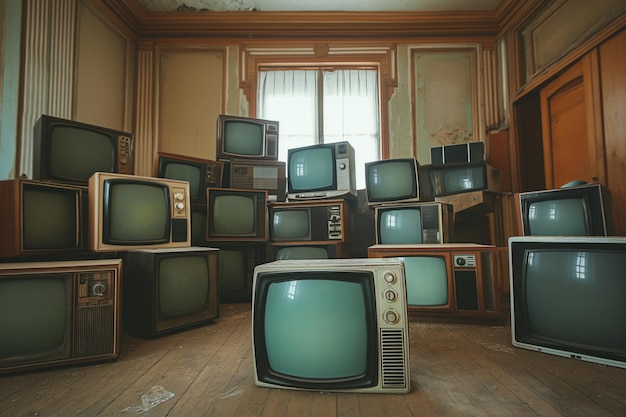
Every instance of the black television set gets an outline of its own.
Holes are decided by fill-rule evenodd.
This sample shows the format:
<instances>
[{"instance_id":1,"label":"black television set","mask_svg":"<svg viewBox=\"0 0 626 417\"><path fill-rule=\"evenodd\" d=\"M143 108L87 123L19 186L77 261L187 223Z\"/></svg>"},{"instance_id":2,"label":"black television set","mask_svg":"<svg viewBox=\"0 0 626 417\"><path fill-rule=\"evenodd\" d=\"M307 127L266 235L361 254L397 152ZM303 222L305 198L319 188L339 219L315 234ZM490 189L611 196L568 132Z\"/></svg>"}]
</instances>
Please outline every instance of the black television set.
<instances>
[{"instance_id":1,"label":"black television set","mask_svg":"<svg viewBox=\"0 0 626 417\"><path fill-rule=\"evenodd\" d=\"M219 296L218 265L219 249L203 247L190 247L186 248L128 250L123 256L123 274L128 279L123 280L123 322L126 329L136 336L151 338L193 327L211 323L219 317Z\"/></svg>"},{"instance_id":2,"label":"black television set","mask_svg":"<svg viewBox=\"0 0 626 417\"><path fill-rule=\"evenodd\" d=\"M626 292L626 281L623 274L626 269L626 237L573 237L519 236L510 238L508 243L510 276L512 342L514 346L540 352L622 368L626 368L626 306L624 299Z\"/></svg>"},{"instance_id":3,"label":"black television set","mask_svg":"<svg viewBox=\"0 0 626 417\"><path fill-rule=\"evenodd\" d=\"M173 179L189 182L190 201L192 204L205 202L206 194L206 188L211 187L222 187L224 174L224 162L167 153L158 153L156 175L157 177Z\"/></svg>"},{"instance_id":4,"label":"black television set","mask_svg":"<svg viewBox=\"0 0 626 417\"><path fill-rule=\"evenodd\" d=\"M20 178L16 179L0 181L0 228L2 235L0 242L0 258L33 255L69 253L85 249L84 235L86 228L86 187L66 184Z\"/></svg>"},{"instance_id":5,"label":"black television set","mask_svg":"<svg viewBox=\"0 0 626 417\"><path fill-rule=\"evenodd\" d=\"M406 310L404 268L401 261L389 259L363 259L281 260L260 265L255 268L252 307L252 323L255 384L262 387L322 391L367 392L398 394L410 392L409 340Z\"/></svg>"},{"instance_id":6,"label":"black television set","mask_svg":"<svg viewBox=\"0 0 626 417\"><path fill-rule=\"evenodd\" d=\"M220 302L225 303L237 303L250 302L252 295L252 285L254 269L256 266L266 262L267 257L265 244L229 243L218 243L215 247L219 248L220 252L219 259Z\"/></svg>"},{"instance_id":7,"label":"black television set","mask_svg":"<svg viewBox=\"0 0 626 417\"><path fill-rule=\"evenodd\" d=\"M366 193L368 205L372 206L389 203L410 202L420 201L419 165L415 158L396 158L369 162L365 164L365 173Z\"/></svg>"},{"instance_id":8,"label":"black television set","mask_svg":"<svg viewBox=\"0 0 626 417\"><path fill-rule=\"evenodd\" d=\"M453 241L454 235L454 213L452 204L438 202L425 202L421 203L394 203L375 207L375 228L377 244L420 244L449 243Z\"/></svg>"},{"instance_id":9,"label":"black television set","mask_svg":"<svg viewBox=\"0 0 626 417\"><path fill-rule=\"evenodd\" d=\"M69 261L0 263L0 374L18 371L115 360L120 354L121 324L120 314L121 304L121 259L105 259L101 260L75 260Z\"/></svg>"},{"instance_id":10,"label":"black television set","mask_svg":"<svg viewBox=\"0 0 626 417\"><path fill-rule=\"evenodd\" d=\"M257 241L266 241L268 234L268 225L267 221L268 211L268 194L266 190L222 188L207 188L206 241L240 241L244 242Z\"/></svg>"},{"instance_id":11,"label":"black television set","mask_svg":"<svg viewBox=\"0 0 626 417\"><path fill-rule=\"evenodd\" d=\"M216 146L216 159L221 160L245 159L277 161L278 159L279 121L274 121L249 117L229 115L219 115L217 119Z\"/></svg>"},{"instance_id":12,"label":"black television set","mask_svg":"<svg viewBox=\"0 0 626 417\"><path fill-rule=\"evenodd\" d=\"M283 242L306 242L311 243L348 242L350 238L351 221L349 204L344 200L326 200L322 201L289 202L269 204L269 223L270 241L274 243Z\"/></svg>"},{"instance_id":13,"label":"black television set","mask_svg":"<svg viewBox=\"0 0 626 417\"><path fill-rule=\"evenodd\" d=\"M330 199L337 198L356 199L355 151L348 141L313 145L289 149L287 157L287 200L291 201L321 199Z\"/></svg>"},{"instance_id":14,"label":"black television set","mask_svg":"<svg viewBox=\"0 0 626 417\"><path fill-rule=\"evenodd\" d=\"M515 193L515 207L518 223L518 231L521 236L607 236L607 228L602 188L601 184L589 184L578 186L521 193Z\"/></svg>"},{"instance_id":15,"label":"black television set","mask_svg":"<svg viewBox=\"0 0 626 417\"><path fill-rule=\"evenodd\" d=\"M428 186L423 186L424 202L437 197L475 191L502 192L502 183L500 171L486 163L445 163L439 164L423 165L420 174L421 180L423 184L428 184Z\"/></svg>"},{"instance_id":16,"label":"black television set","mask_svg":"<svg viewBox=\"0 0 626 417\"><path fill-rule=\"evenodd\" d=\"M190 247L191 234L189 182L163 178L97 172L89 179L89 213L88 248L93 251L121 251L130 249Z\"/></svg>"},{"instance_id":17,"label":"black television set","mask_svg":"<svg viewBox=\"0 0 626 417\"><path fill-rule=\"evenodd\" d=\"M127 174L134 174L134 137L131 133L66 119L42 115L34 125L33 146L33 175L33 179L72 184L87 185L89 178L96 172L103 172Z\"/></svg>"},{"instance_id":18,"label":"black television set","mask_svg":"<svg viewBox=\"0 0 626 417\"><path fill-rule=\"evenodd\" d=\"M500 323L502 319L502 313L500 305L500 286L496 275L497 255L495 246L470 243L445 243L441 244L378 244L368 247L368 258L396 258L402 260L405 267L407 302L409 315L443 321Z\"/></svg>"}]
</instances>

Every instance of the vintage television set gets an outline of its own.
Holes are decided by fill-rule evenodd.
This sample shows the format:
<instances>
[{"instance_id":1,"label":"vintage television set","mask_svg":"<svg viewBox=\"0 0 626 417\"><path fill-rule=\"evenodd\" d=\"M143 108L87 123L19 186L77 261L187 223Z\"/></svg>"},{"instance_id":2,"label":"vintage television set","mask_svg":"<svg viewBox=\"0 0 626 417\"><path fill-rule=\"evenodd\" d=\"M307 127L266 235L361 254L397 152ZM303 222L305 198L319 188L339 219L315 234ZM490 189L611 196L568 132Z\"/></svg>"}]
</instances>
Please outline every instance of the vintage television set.
<instances>
[{"instance_id":1,"label":"vintage television set","mask_svg":"<svg viewBox=\"0 0 626 417\"><path fill-rule=\"evenodd\" d=\"M87 185L89 178L96 172L104 172L128 174L134 174L134 136L130 133L65 119L42 115L34 126L33 147L33 179L37 179L72 184Z\"/></svg>"},{"instance_id":2,"label":"vintage television set","mask_svg":"<svg viewBox=\"0 0 626 417\"><path fill-rule=\"evenodd\" d=\"M267 257L266 253L267 249L264 243L251 244L231 243L219 243L216 247L220 249L219 265L220 302L224 303L233 303L250 302L252 295L252 285L254 268L258 265L266 262Z\"/></svg>"},{"instance_id":3,"label":"vintage television set","mask_svg":"<svg viewBox=\"0 0 626 417\"><path fill-rule=\"evenodd\" d=\"M375 207L375 228L377 244L425 244L448 243L453 241L454 233L454 220L453 205L440 202L424 202L422 203L395 203Z\"/></svg>"},{"instance_id":4,"label":"vintage television set","mask_svg":"<svg viewBox=\"0 0 626 417\"><path fill-rule=\"evenodd\" d=\"M397 159L389 159L370 162L365 164L365 173L366 193L368 205L373 206L388 203L411 202L420 201L421 196L419 178L419 164L415 158L399 158Z\"/></svg>"},{"instance_id":5,"label":"vintage television set","mask_svg":"<svg viewBox=\"0 0 626 417\"><path fill-rule=\"evenodd\" d=\"M86 187L19 178L15 179L0 181L0 228L3 236L0 240L0 257L11 257L33 255L67 253L84 250L84 223L86 219Z\"/></svg>"},{"instance_id":6,"label":"vintage television set","mask_svg":"<svg viewBox=\"0 0 626 417\"><path fill-rule=\"evenodd\" d=\"M422 188L424 195L423 201L427 201L437 197L473 191L480 191L501 192L502 188L501 175L499 170L486 163L446 163L438 164L424 165L420 172L421 182L429 185Z\"/></svg>"},{"instance_id":7,"label":"vintage television set","mask_svg":"<svg viewBox=\"0 0 626 417\"><path fill-rule=\"evenodd\" d=\"M281 161L264 161L242 160L231 160L226 163L227 175L224 187L243 189L249 189L268 190L268 201L286 201L286 163Z\"/></svg>"},{"instance_id":8,"label":"vintage television set","mask_svg":"<svg viewBox=\"0 0 626 417\"><path fill-rule=\"evenodd\" d=\"M410 389L409 344L403 264L398 260L360 258L356 259L304 260L286 260L270 262L255 268L252 314L253 349L255 382L258 386L299 390L393 393L408 393Z\"/></svg>"},{"instance_id":9,"label":"vintage television set","mask_svg":"<svg viewBox=\"0 0 626 417\"><path fill-rule=\"evenodd\" d=\"M274 243L285 242L289 243L298 242L316 243L339 242L349 242L351 226L350 219L350 208L346 200L334 200L274 203L269 205L269 221L270 241Z\"/></svg>"},{"instance_id":10,"label":"vintage television set","mask_svg":"<svg viewBox=\"0 0 626 417\"><path fill-rule=\"evenodd\" d=\"M120 294L121 260L116 259L41 262L0 263L0 374L29 369L114 360L119 356L121 328L120 313Z\"/></svg>"},{"instance_id":11,"label":"vintage television set","mask_svg":"<svg viewBox=\"0 0 626 417\"><path fill-rule=\"evenodd\" d=\"M206 241L266 241L268 234L267 218L268 214L267 198L268 194L266 190L219 188L207 188Z\"/></svg>"},{"instance_id":12,"label":"vintage television set","mask_svg":"<svg viewBox=\"0 0 626 417\"><path fill-rule=\"evenodd\" d=\"M313 145L289 149L287 157L287 197L288 201L297 200L324 199L342 198L355 199L357 195L356 190L355 161L355 151L348 141Z\"/></svg>"},{"instance_id":13,"label":"vintage television set","mask_svg":"<svg viewBox=\"0 0 626 417\"><path fill-rule=\"evenodd\" d=\"M368 258L397 258L403 261L405 266L408 311L410 315L456 321L491 321L496 322L501 320L499 284L495 274L497 258L494 246L469 243L447 243L441 244L394 245L382 244L373 245L368 248Z\"/></svg>"},{"instance_id":14,"label":"vintage television set","mask_svg":"<svg viewBox=\"0 0 626 417\"><path fill-rule=\"evenodd\" d=\"M246 159L277 161L278 159L279 122L268 120L248 117L228 115L219 115L217 119L216 146L216 156L218 160Z\"/></svg>"},{"instance_id":15,"label":"vintage television set","mask_svg":"<svg viewBox=\"0 0 626 417\"><path fill-rule=\"evenodd\" d=\"M192 327L210 323L219 317L218 249L203 247L190 247L186 248L128 250L123 256L123 275L128 278L123 280L123 307L122 311L124 328L136 336L150 338Z\"/></svg>"},{"instance_id":16,"label":"vintage television set","mask_svg":"<svg viewBox=\"0 0 626 417\"><path fill-rule=\"evenodd\" d=\"M97 172L89 179L89 222L88 239L89 249L93 251L119 251L144 248L159 248L190 247L191 236L189 182L162 178Z\"/></svg>"},{"instance_id":17,"label":"vintage television set","mask_svg":"<svg viewBox=\"0 0 626 417\"><path fill-rule=\"evenodd\" d=\"M515 208L518 221L518 231L521 236L607 236L602 187L599 183L579 186L520 193L515 194Z\"/></svg>"},{"instance_id":18,"label":"vintage television set","mask_svg":"<svg viewBox=\"0 0 626 417\"><path fill-rule=\"evenodd\" d=\"M626 281L623 274L626 269L626 237L570 237L520 236L509 238L509 264L510 270L512 342L514 346L540 352L613 366L626 368L626 305L623 298L626 293Z\"/></svg>"},{"instance_id":19,"label":"vintage television set","mask_svg":"<svg viewBox=\"0 0 626 417\"><path fill-rule=\"evenodd\" d=\"M166 153L158 153L156 177L174 179L189 182L190 203L201 203L205 202L206 194L206 188L211 187L223 187L224 166L224 162Z\"/></svg>"},{"instance_id":20,"label":"vintage television set","mask_svg":"<svg viewBox=\"0 0 626 417\"><path fill-rule=\"evenodd\" d=\"M349 242L342 242L322 244L311 244L299 242L286 243L268 244L268 250L270 251L269 260L307 259L338 259L351 257Z\"/></svg>"}]
</instances>

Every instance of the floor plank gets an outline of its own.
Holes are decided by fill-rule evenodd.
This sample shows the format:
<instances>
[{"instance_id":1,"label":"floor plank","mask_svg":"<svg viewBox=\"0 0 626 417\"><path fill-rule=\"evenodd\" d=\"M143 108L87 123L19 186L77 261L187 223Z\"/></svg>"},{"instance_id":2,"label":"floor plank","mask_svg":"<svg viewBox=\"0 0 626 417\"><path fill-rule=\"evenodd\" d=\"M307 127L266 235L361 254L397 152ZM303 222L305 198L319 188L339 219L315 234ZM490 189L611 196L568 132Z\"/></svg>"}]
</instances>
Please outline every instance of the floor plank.
<instances>
[{"instance_id":1,"label":"floor plank","mask_svg":"<svg viewBox=\"0 0 626 417\"><path fill-rule=\"evenodd\" d=\"M220 320L212 324L153 339L140 339L124 333L120 358L112 362L27 372L0 376L0 416L138 416L301 417L436 416L441 417L470 416L622 416L626 416L626 370L512 347L509 326L422 322L410 322L411 391L408 395L313 392L255 387L251 335L250 304L223 304Z\"/></svg>"}]
</instances>

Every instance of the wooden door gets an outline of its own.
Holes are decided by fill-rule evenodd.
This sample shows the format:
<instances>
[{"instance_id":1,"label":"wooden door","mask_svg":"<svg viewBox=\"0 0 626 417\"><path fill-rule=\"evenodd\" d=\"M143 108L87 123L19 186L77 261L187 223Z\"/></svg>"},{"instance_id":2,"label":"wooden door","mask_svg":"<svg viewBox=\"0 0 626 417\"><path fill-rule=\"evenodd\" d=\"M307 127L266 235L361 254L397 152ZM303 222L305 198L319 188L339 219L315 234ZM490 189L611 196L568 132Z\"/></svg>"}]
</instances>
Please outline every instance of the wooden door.
<instances>
[{"instance_id":1,"label":"wooden door","mask_svg":"<svg viewBox=\"0 0 626 417\"><path fill-rule=\"evenodd\" d=\"M596 133L594 112L600 111L596 107L599 100L595 98L593 86L597 81L597 57L593 54L589 54L541 90L540 97L541 104L545 178L546 188L557 188L572 180L584 180L588 182L603 181L602 164L598 162L603 153L598 148L600 134Z\"/></svg>"}]
</instances>

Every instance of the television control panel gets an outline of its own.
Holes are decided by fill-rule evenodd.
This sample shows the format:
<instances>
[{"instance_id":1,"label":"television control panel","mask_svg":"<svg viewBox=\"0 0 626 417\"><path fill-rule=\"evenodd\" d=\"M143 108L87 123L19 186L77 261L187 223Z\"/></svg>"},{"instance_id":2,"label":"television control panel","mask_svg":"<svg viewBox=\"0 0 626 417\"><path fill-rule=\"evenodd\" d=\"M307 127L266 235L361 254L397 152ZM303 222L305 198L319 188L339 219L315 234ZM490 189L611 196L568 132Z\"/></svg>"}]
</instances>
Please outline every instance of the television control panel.
<instances>
[{"instance_id":1,"label":"television control panel","mask_svg":"<svg viewBox=\"0 0 626 417\"><path fill-rule=\"evenodd\" d=\"M117 173L126 174L133 174L134 170L133 145L134 147L133 137L121 135L117 137L117 150L118 154L116 170Z\"/></svg>"}]
</instances>

